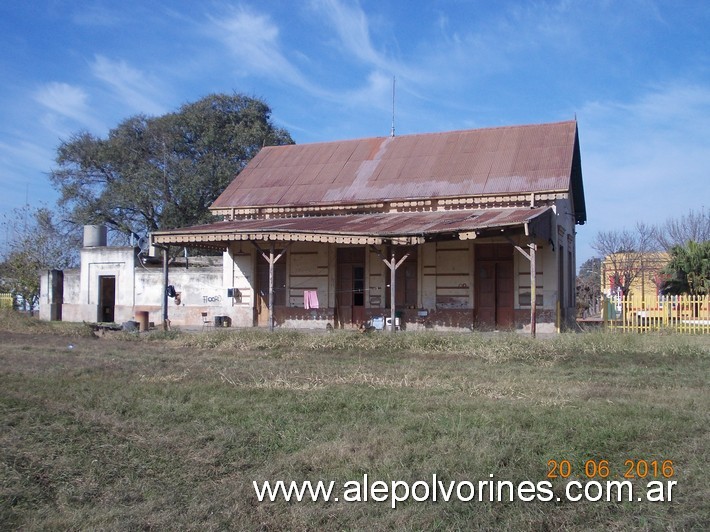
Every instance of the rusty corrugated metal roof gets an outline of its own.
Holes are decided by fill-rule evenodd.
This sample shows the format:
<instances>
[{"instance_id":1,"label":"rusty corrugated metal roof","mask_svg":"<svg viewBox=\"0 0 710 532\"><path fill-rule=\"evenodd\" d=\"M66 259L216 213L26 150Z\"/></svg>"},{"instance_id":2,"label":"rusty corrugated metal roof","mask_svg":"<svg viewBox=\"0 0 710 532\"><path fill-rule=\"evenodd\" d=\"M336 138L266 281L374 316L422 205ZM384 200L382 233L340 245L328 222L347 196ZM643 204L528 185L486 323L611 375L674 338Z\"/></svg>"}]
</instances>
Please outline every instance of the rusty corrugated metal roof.
<instances>
[{"instance_id":1,"label":"rusty corrugated metal roof","mask_svg":"<svg viewBox=\"0 0 710 532\"><path fill-rule=\"evenodd\" d=\"M299 234L356 237L376 237L384 240L403 237L428 237L445 234L450 235L488 229L520 226L551 212L551 207L511 208L418 212L355 214L238 220L226 221L180 229L160 231L153 234L155 243L182 244L200 242L203 235L207 242L240 240L247 236L251 239L258 234L280 234L282 240L296 240Z\"/></svg>"},{"instance_id":2,"label":"rusty corrugated metal roof","mask_svg":"<svg viewBox=\"0 0 710 532\"><path fill-rule=\"evenodd\" d=\"M211 206L215 209L276 206L321 205L496 194L510 194L549 191L569 191L571 184L577 130L575 120L557 123L481 129L298 145L264 147Z\"/></svg>"}]
</instances>

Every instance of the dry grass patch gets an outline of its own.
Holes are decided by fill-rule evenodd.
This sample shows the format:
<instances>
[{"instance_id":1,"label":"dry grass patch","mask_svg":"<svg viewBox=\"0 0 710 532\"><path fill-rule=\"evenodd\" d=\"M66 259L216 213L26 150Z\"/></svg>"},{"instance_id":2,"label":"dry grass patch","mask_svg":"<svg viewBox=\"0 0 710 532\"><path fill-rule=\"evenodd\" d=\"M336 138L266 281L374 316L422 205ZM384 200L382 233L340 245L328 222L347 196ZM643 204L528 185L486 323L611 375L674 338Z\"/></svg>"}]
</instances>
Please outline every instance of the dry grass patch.
<instances>
[{"instance_id":1,"label":"dry grass patch","mask_svg":"<svg viewBox=\"0 0 710 532\"><path fill-rule=\"evenodd\" d=\"M706 472L710 448L709 339L677 336L567 335L537 341L517 335L439 334L309 334L300 332L218 331L202 334L174 332L98 339L22 324L19 332L0 332L0 528L5 529L243 529L248 530L393 529L416 530L459 529L706 529L710 526ZM578 477L585 459L609 459L617 477L626 459L672 459L676 465L677 496L672 503L403 503L394 511L386 503L258 503L252 480L333 480L341 484L368 474L371 479L413 481L430 479L434 472L442 481L496 478L515 482L544 480L549 458L571 460Z\"/></svg>"}]
</instances>

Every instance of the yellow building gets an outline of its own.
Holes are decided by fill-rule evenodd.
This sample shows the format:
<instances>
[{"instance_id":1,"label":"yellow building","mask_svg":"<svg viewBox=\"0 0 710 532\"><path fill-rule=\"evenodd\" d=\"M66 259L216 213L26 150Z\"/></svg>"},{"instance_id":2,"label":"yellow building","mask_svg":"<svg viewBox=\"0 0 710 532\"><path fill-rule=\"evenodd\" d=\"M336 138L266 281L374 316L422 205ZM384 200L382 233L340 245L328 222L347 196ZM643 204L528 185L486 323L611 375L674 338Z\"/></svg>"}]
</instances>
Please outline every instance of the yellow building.
<instances>
[{"instance_id":1,"label":"yellow building","mask_svg":"<svg viewBox=\"0 0 710 532\"><path fill-rule=\"evenodd\" d=\"M660 272L666 266L670 258L667 252L648 252L646 253L618 253L606 256L601 265L601 285L602 293L608 296L621 295L620 288L614 281L617 273L622 283L627 276L631 279L629 290L630 295L643 298L658 295L663 284L668 277Z\"/></svg>"}]
</instances>

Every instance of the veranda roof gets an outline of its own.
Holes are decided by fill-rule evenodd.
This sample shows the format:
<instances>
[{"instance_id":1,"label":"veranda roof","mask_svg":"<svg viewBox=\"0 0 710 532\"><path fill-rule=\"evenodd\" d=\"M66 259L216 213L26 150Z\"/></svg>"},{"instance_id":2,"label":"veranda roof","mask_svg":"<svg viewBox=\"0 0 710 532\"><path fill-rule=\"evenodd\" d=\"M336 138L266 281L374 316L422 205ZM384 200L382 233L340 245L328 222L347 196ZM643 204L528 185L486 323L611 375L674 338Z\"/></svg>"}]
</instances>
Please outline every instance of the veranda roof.
<instances>
[{"instance_id":1,"label":"veranda roof","mask_svg":"<svg viewBox=\"0 0 710 532\"><path fill-rule=\"evenodd\" d=\"M439 238L459 239L463 240L486 236L507 234L514 230L522 230L525 234L547 240L550 236L550 227L553 210L549 207L531 208L501 208L421 212L404 212L289 217L262 219L234 220L152 233L152 240L154 244L225 249L231 241L280 241L287 242L302 241L347 244L381 244L412 245Z\"/></svg>"}]
</instances>

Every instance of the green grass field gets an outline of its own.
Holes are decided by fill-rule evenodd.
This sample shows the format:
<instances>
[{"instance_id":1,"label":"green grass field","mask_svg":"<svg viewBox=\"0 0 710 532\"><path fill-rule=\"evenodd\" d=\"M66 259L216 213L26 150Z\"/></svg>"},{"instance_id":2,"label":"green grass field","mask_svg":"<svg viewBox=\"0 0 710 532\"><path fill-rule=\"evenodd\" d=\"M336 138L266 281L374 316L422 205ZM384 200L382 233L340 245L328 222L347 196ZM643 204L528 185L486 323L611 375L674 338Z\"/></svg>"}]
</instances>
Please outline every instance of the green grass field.
<instances>
[{"instance_id":1,"label":"green grass field","mask_svg":"<svg viewBox=\"0 0 710 532\"><path fill-rule=\"evenodd\" d=\"M40 323L4 314L0 328L0 468L0 530L31 529L457 530L484 529L507 530L705 530L710 528L710 492L707 475L710 452L710 338L673 335L567 334L537 341L517 335L308 333L247 331L219 331L202 334L162 333L96 338L82 325ZM657 471L655 481L676 480L671 502L571 502L407 501L392 509L389 502L258 502L252 481L333 480L340 486L351 480L428 481L435 473L443 482L493 479L514 482L547 480L548 460L570 461L570 478L552 480L555 496L561 496L568 480L585 480L584 462L608 460L611 480L623 480L626 461L673 462L673 476L667 479ZM632 482L640 495L654 476L652 471Z\"/></svg>"}]
</instances>

